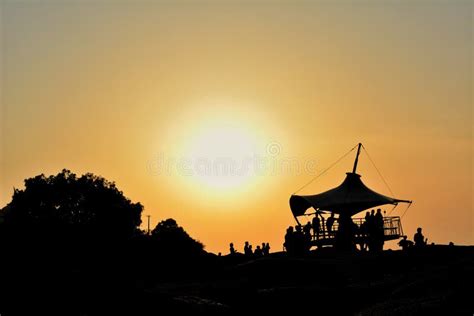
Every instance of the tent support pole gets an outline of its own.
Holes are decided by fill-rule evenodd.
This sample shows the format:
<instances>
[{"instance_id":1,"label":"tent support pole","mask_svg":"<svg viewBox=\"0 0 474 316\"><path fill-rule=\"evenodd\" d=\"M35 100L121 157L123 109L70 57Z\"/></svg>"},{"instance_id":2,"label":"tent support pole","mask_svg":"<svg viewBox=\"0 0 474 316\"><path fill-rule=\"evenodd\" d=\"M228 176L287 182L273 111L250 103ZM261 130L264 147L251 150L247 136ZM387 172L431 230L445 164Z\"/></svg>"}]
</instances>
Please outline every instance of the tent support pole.
<instances>
[{"instance_id":1,"label":"tent support pole","mask_svg":"<svg viewBox=\"0 0 474 316\"><path fill-rule=\"evenodd\" d=\"M360 150L362 145L360 142L358 145L358 148L355 161L354 164L352 173L356 173L357 166L358 162L359 154L360 156Z\"/></svg>"},{"instance_id":2,"label":"tent support pole","mask_svg":"<svg viewBox=\"0 0 474 316\"><path fill-rule=\"evenodd\" d=\"M297 224L301 226L301 225L297 217L298 216L294 216L295 220L296 220Z\"/></svg>"}]
</instances>

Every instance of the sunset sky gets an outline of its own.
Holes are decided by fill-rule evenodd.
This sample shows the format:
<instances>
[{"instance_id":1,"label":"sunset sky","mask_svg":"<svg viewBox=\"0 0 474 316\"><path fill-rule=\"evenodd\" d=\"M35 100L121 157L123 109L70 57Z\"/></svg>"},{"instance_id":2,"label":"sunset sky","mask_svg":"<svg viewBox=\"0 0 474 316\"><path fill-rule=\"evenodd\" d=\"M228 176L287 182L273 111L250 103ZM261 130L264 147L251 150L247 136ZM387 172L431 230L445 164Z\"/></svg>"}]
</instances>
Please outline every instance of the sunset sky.
<instances>
[{"instance_id":1,"label":"sunset sky","mask_svg":"<svg viewBox=\"0 0 474 316\"><path fill-rule=\"evenodd\" d=\"M241 252L246 239L255 245L269 241L273 251L281 250L286 227L295 223L288 205L290 195L357 144L362 141L396 197L415 201L401 221L410 239L420 225L431 243L474 244L472 143L473 121L473 5L471 1L130 1L0 1L1 15L0 208L11 200L13 188L23 188L23 179L42 173L55 174L65 167L78 174L93 172L115 182L128 198L145 206L144 215L151 215L152 225L171 216L210 251L227 253L229 241ZM301 195L318 193L338 185L352 168L354 151L329 172L301 191ZM380 193L392 195L365 154L361 153L358 171L367 185ZM236 167L230 172L213 168L217 164ZM392 214L402 215L406 207L401 204Z\"/></svg>"}]
</instances>

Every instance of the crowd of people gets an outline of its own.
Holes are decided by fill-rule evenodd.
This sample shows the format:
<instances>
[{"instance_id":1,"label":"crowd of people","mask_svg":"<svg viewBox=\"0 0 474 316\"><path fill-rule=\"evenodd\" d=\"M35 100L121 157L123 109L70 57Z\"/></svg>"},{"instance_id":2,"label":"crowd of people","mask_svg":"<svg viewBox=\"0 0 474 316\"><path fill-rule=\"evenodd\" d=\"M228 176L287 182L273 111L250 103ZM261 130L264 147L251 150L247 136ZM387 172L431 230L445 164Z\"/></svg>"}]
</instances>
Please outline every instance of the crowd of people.
<instances>
[{"instance_id":1,"label":"crowd of people","mask_svg":"<svg viewBox=\"0 0 474 316\"><path fill-rule=\"evenodd\" d=\"M289 226L286 231L284 245L284 250L291 255L303 255L309 252L314 242L324 238L335 240L333 244L336 248L344 250L355 250L358 243L360 251L379 252L383 250L384 240L384 219L380 209L374 210L365 214L364 221L358 225L354 222L350 216L340 216L336 218L333 212L329 217L324 218L320 212L316 212L311 222L309 221L304 225ZM421 248L427 244L427 239L423 236L421 228L418 228L413 241L407 239L407 236L403 236L403 239L399 241L398 245L404 250L411 248ZM268 256L270 253L270 247L269 243L264 243L256 246L255 251L250 243L246 240L243 250L243 254L248 257L257 257ZM232 242L229 246L229 254L234 255L238 253Z\"/></svg>"},{"instance_id":2,"label":"crowd of people","mask_svg":"<svg viewBox=\"0 0 474 316\"><path fill-rule=\"evenodd\" d=\"M292 226L288 227L286 232L285 237L284 247L288 254L293 255L301 255L309 251L311 247L311 224L309 223L302 228L302 225L297 225L294 229Z\"/></svg>"},{"instance_id":3,"label":"crowd of people","mask_svg":"<svg viewBox=\"0 0 474 316\"><path fill-rule=\"evenodd\" d=\"M423 236L421 227L417 227L417 231L414 235L413 241L407 239L407 236L403 236L402 240L399 241L398 245L405 251L412 248L416 248L418 249L423 248L427 245L428 241L428 239Z\"/></svg>"},{"instance_id":4,"label":"crowd of people","mask_svg":"<svg viewBox=\"0 0 474 316\"><path fill-rule=\"evenodd\" d=\"M259 245L256 246L255 250L253 250L253 246L247 241L245 241L244 248L244 255L248 257L257 257L268 256L270 253L270 247L269 243L262 243L261 246ZM229 254L231 255L235 255L239 252L234 248L234 244L230 242L229 247Z\"/></svg>"},{"instance_id":5,"label":"crowd of people","mask_svg":"<svg viewBox=\"0 0 474 316\"><path fill-rule=\"evenodd\" d=\"M304 226L298 225L288 227L285 236L284 248L288 253L293 254L300 255L309 251L312 245L312 240L317 241L322 238L334 239L335 246L340 249L350 250L355 249L357 242L361 250L375 252L382 251L384 243L384 220L380 208L366 213L364 222L359 225L353 222L352 217L340 215L337 219L333 212L327 219L323 217L321 212L316 212L311 222L309 221ZM337 227L335 227L335 222L337 222Z\"/></svg>"},{"instance_id":6,"label":"crowd of people","mask_svg":"<svg viewBox=\"0 0 474 316\"><path fill-rule=\"evenodd\" d=\"M370 213L366 211L365 219L364 223L361 225L359 234L366 238L361 238L360 246L362 250L366 250L378 252L383 250L384 240L384 221L383 216L379 208L376 212L372 209Z\"/></svg>"}]
</instances>

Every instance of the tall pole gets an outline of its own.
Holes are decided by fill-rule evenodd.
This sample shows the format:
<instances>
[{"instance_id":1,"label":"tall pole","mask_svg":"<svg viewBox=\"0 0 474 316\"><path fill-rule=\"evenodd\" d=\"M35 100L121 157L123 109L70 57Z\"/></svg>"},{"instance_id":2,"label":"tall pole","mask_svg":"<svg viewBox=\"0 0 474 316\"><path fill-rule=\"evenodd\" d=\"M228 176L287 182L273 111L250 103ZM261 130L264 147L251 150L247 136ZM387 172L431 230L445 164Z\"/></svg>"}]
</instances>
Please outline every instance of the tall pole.
<instances>
[{"instance_id":1,"label":"tall pole","mask_svg":"<svg viewBox=\"0 0 474 316\"><path fill-rule=\"evenodd\" d=\"M147 228L148 226L147 231L148 235L150 235L150 219L151 215L147 215Z\"/></svg>"},{"instance_id":2,"label":"tall pole","mask_svg":"<svg viewBox=\"0 0 474 316\"><path fill-rule=\"evenodd\" d=\"M355 161L354 164L352 173L356 173L356 172L358 161L359 156L361 147L362 145L360 142L358 145L358 148Z\"/></svg>"}]
</instances>

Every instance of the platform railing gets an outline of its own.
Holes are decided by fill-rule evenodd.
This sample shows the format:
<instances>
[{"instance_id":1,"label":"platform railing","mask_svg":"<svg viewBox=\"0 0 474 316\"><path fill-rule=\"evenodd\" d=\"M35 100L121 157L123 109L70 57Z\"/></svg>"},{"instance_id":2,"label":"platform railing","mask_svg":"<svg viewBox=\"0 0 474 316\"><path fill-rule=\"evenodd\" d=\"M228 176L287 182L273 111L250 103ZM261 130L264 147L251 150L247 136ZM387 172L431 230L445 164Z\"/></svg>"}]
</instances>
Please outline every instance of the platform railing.
<instances>
[{"instance_id":1,"label":"platform railing","mask_svg":"<svg viewBox=\"0 0 474 316\"><path fill-rule=\"evenodd\" d=\"M383 218L383 228L385 239L396 238L403 236L403 231L401 223L399 216L388 216ZM339 225L336 219L333 225L331 231L329 232L326 226L326 220L323 226L321 221L321 227L318 235L312 229L312 240L315 241L327 239L334 239L336 235L339 228ZM366 222L364 218L352 218L353 223L357 226L356 237L363 237L368 235L368 231L364 226Z\"/></svg>"}]
</instances>

